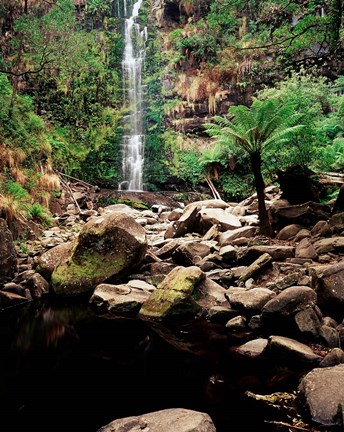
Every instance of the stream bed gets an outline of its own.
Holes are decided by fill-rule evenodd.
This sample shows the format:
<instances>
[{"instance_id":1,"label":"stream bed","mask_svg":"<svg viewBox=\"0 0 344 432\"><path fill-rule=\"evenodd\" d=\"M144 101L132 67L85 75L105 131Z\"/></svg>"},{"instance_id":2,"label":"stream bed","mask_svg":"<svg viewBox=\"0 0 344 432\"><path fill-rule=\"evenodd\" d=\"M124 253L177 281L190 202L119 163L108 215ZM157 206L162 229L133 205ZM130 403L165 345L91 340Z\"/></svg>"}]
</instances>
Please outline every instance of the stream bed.
<instances>
[{"instance_id":1,"label":"stream bed","mask_svg":"<svg viewBox=\"0 0 344 432\"><path fill-rule=\"evenodd\" d=\"M268 391L271 379L269 371L251 369L230 361L225 345L222 352L208 352L201 356L177 350L146 327L143 322L132 320L105 320L96 316L88 304L32 304L26 309L14 309L0 315L0 363L2 371L0 405L0 430L4 432L30 431L41 432L65 432L72 431L95 432L102 426L115 419L170 408L185 408L206 412L212 417L218 432L243 431L265 432L271 430L264 420L266 413L245 396L245 390Z\"/></svg>"}]
</instances>

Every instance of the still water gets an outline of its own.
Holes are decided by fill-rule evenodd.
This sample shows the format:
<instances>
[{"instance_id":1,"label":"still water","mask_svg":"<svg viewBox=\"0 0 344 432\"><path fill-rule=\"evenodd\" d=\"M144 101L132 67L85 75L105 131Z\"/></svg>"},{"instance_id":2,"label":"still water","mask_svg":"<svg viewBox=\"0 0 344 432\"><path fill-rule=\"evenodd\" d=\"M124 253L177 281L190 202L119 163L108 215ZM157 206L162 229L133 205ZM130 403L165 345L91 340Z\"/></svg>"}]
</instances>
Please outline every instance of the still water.
<instances>
[{"instance_id":1,"label":"still water","mask_svg":"<svg viewBox=\"0 0 344 432\"><path fill-rule=\"evenodd\" d=\"M0 428L2 432L32 431L39 432L67 432L71 431L94 432L100 427L115 419L173 407L180 407L206 412L213 418L218 432L238 432L242 431L263 432L270 430L263 422L260 410L250 404L244 394L244 389L262 385L251 370L239 371L238 365L230 364L226 355L210 353L204 356L197 356L176 350L152 332L142 322L126 320L103 320L97 316L85 305L31 305L28 309L3 313L0 317L0 365L1 369Z\"/></svg>"}]
</instances>

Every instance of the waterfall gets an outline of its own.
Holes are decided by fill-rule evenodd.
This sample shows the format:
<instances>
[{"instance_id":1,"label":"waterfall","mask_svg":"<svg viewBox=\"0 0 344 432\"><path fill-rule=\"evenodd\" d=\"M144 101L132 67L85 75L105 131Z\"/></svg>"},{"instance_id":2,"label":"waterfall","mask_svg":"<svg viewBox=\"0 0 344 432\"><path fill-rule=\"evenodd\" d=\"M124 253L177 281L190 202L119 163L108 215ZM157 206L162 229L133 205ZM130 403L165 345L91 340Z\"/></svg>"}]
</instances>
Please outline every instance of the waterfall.
<instances>
[{"instance_id":1,"label":"waterfall","mask_svg":"<svg viewBox=\"0 0 344 432\"><path fill-rule=\"evenodd\" d=\"M141 30L140 25L136 22L143 0L138 0L133 4L132 0L123 0L123 8L119 11L125 20L124 38L125 42L122 65L124 89L124 97L128 107L128 113L123 120L123 135L121 148L122 154L122 181L119 186L119 190L130 190L143 191L143 186L144 144L145 142L144 123L143 100L142 69L145 56L145 52L147 37L147 29L146 27Z\"/></svg>"}]
</instances>

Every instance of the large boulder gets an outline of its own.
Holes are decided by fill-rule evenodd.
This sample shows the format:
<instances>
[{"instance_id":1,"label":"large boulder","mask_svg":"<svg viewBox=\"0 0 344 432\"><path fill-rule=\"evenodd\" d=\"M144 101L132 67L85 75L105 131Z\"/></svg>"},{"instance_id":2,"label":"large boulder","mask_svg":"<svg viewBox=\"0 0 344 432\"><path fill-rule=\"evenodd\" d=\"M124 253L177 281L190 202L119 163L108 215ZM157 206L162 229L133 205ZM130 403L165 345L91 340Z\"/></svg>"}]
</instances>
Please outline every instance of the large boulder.
<instances>
[{"instance_id":1,"label":"large boulder","mask_svg":"<svg viewBox=\"0 0 344 432\"><path fill-rule=\"evenodd\" d=\"M16 252L13 240L12 234L8 228L6 221L0 217L0 283L3 283L12 279L14 276L17 269L17 259Z\"/></svg>"},{"instance_id":2,"label":"large boulder","mask_svg":"<svg viewBox=\"0 0 344 432\"><path fill-rule=\"evenodd\" d=\"M145 231L133 218L125 214L117 212L111 212L100 217L89 220L82 229L70 256L57 266L52 275L52 287L55 293L69 295L91 291L99 284L114 276L121 276L136 266L140 264L147 250L147 243Z\"/></svg>"},{"instance_id":3,"label":"large boulder","mask_svg":"<svg viewBox=\"0 0 344 432\"><path fill-rule=\"evenodd\" d=\"M317 301L317 296L314 290L306 286L295 286L286 289L274 298L269 301L265 305L263 309L263 316L289 316L298 312L315 306Z\"/></svg>"},{"instance_id":4,"label":"large boulder","mask_svg":"<svg viewBox=\"0 0 344 432\"><path fill-rule=\"evenodd\" d=\"M273 226L274 226L280 229L288 225L294 224L298 224L306 227L315 225L318 221L323 220L325 221L329 219L331 210L328 206L310 201L306 203L297 205L293 205L280 207L277 201L270 209L270 213L272 218Z\"/></svg>"},{"instance_id":5,"label":"large boulder","mask_svg":"<svg viewBox=\"0 0 344 432\"><path fill-rule=\"evenodd\" d=\"M342 430L344 418L343 415L344 391L344 365L341 364L336 366L322 369L315 369L308 373L302 380L299 387L300 395L299 397L301 402L305 407L311 419L319 425L328 427L333 426L341 427L337 430Z\"/></svg>"},{"instance_id":6,"label":"large boulder","mask_svg":"<svg viewBox=\"0 0 344 432\"><path fill-rule=\"evenodd\" d=\"M125 418L116 420L98 430L98 432L136 432L140 431L159 432L216 432L216 429L209 415L204 413L183 409L174 408L176 409L168 409L139 416Z\"/></svg>"},{"instance_id":7,"label":"large boulder","mask_svg":"<svg viewBox=\"0 0 344 432\"><path fill-rule=\"evenodd\" d=\"M218 225L220 231L224 231L237 229L243 227L238 217L232 214L228 213L224 210L219 208L206 208L199 211L200 218L200 224L203 226L204 230L208 230L214 225Z\"/></svg>"}]
</instances>

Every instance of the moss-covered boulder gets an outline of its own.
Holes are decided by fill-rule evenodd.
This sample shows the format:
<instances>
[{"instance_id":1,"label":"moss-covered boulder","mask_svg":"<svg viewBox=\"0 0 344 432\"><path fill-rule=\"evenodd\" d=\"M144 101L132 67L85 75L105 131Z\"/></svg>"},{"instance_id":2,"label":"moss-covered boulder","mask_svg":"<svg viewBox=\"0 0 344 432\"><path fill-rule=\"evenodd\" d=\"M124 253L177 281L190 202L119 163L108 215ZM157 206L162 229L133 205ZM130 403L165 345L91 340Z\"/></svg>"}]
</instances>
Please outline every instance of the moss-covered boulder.
<instances>
[{"instance_id":1,"label":"moss-covered boulder","mask_svg":"<svg viewBox=\"0 0 344 432\"><path fill-rule=\"evenodd\" d=\"M90 291L98 285L111 277L122 275L140 264L147 250L147 242L144 229L132 218L124 213L112 212L101 217L92 219L84 225L69 257L60 262L52 274L52 289L57 294L73 295Z\"/></svg>"},{"instance_id":2,"label":"moss-covered boulder","mask_svg":"<svg viewBox=\"0 0 344 432\"><path fill-rule=\"evenodd\" d=\"M201 310L201 306L195 301L200 298L201 294L197 288L205 278L205 274L196 266L186 268L182 267L177 267L171 271L143 305L139 314L141 319L151 321L176 321L186 317L195 316Z\"/></svg>"}]
</instances>

